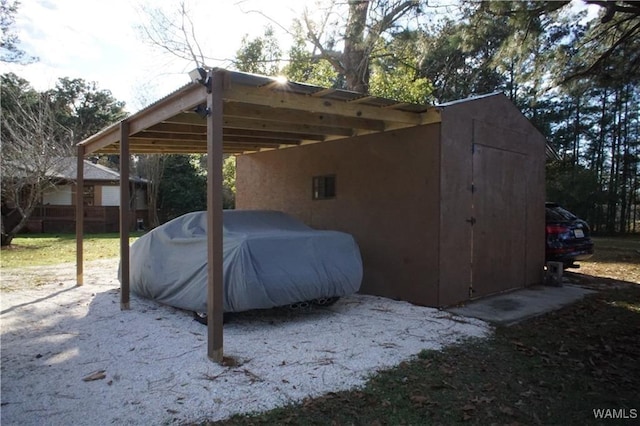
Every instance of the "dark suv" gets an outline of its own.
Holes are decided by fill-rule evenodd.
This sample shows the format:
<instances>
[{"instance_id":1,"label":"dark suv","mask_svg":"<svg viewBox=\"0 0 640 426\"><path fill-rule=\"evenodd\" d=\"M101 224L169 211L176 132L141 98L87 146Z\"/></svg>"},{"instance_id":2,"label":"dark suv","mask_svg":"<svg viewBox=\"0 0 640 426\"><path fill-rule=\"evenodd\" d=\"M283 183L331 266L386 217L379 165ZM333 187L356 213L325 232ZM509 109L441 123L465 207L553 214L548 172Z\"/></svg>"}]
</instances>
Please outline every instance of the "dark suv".
<instances>
[{"instance_id":1,"label":"dark suv","mask_svg":"<svg viewBox=\"0 0 640 426\"><path fill-rule=\"evenodd\" d=\"M576 261L589 259L593 255L594 249L594 245L590 238L590 230L588 224L583 220L579 218L556 203L548 202L545 203L546 211L546 249L545 253L546 261L550 261L563 262L564 268L579 267L573 263Z\"/></svg>"}]
</instances>

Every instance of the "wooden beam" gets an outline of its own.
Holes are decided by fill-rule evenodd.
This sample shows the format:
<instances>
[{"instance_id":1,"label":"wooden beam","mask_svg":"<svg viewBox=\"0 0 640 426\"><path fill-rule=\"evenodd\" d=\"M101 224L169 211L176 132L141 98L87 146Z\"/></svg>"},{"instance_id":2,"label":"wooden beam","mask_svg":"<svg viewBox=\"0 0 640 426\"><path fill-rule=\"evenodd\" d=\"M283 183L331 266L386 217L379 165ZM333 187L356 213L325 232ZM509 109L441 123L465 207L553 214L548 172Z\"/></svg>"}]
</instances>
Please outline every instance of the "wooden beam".
<instances>
[{"instance_id":1,"label":"wooden beam","mask_svg":"<svg viewBox=\"0 0 640 426\"><path fill-rule=\"evenodd\" d=\"M119 126L117 123L113 125L86 140L79 143L78 146L83 146L85 151L85 155L87 155L99 151L100 149L119 141L120 139Z\"/></svg>"},{"instance_id":2,"label":"wooden beam","mask_svg":"<svg viewBox=\"0 0 640 426\"><path fill-rule=\"evenodd\" d=\"M269 120L256 119L254 116L249 118L241 117L225 116L224 123L226 129L250 129L279 132L278 131L320 135L332 135L348 137L353 135L352 129L348 127L342 127L323 125L314 125L306 123L284 122Z\"/></svg>"},{"instance_id":3,"label":"wooden beam","mask_svg":"<svg viewBox=\"0 0 640 426\"><path fill-rule=\"evenodd\" d=\"M146 108L139 113L129 118L130 124L130 134L134 134L138 132L146 129L157 123L162 122L185 111L191 111L197 106L206 101L206 91L204 86L197 83L189 85L165 98L161 101Z\"/></svg>"},{"instance_id":4,"label":"wooden beam","mask_svg":"<svg viewBox=\"0 0 640 426\"><path fill-rule=\"evenodd\" d=\"M77 145L77 168L76 191L76 266L77 286L82 286L84 281L83 278L83 246L84 224L84 146Z\"/></svg>"},{"instance_id":5,"label":"wooden beam","mask_svg":"<svg viewBox=\"0 0 640 426\"><path fill-rule=\"evenodd\" d=\"M285 81L283 84L283 82L276 80L274 80L262 85L258 86L259 89L266 90L271 89L275 87L280 87L287 84L286 83Z\"/></svg>"},{"instance_id":6,"label":"wooden beam","mask_svg":"<svg viewBox=\"0 0 640 426\"><path fill-rule=\"evenodd\" d=\"M421 121L421 125L433 124L441 122L441 112L438 108L434 108L430 109L426 112L420 114ZM396 129L410 127L405 124L397 123L388 126L387 130L394 130Z\"/></svg>"},{"instance_id":7,"label":"wooden beam","mask_svg":"<svg viewBox=\"0 0 640 426\"><path fill-rule=\"evenodd\" d=\"M223 246L222 223L222 196L223 132L223 96L225 89L226 72L218 70L210 70L209 75L210 93L207 94L207 105L209 113L207 120L207 232L208 271L207 302L208 336L207 355L213 362L223 363L223 275L222 268Z\"/></svg>"},{"instance_id":8,"label":"wooden beam","mask_svg":"<svg viewBox=\"0 0 640 426\"><path fill-rule=\"evenodd\" d=\"M324 135L320 135L311 133L289 132L283 131L268 131L249 129L225 128L224 131L225 142L235 136L243 136L268 139L287 139L298 140L303 139L316 140L320 141L324 140Z\"/></svg>"},{"instance_id":9,"label":"wooden beam","mask_svg":"<svg viewBox=\"0 0 640 426\"><path fill-rule=\"evenodd\" d=\"M131 142L149 140L162 140L169 141L173 140L188 141L199 141L206 144L206 132L201 134L193 134L171 133L155 132L147 131L143 131L131 136L130 139Z\"/></svg>"},{"instance_id":10,"label":"wooden beam","mask_svg":"<svg viewBox=\"0 0 640 426\"><path fill-rule=\"evenodd\" d=\"M363 97L356 98L346 101L346 102L354 104L366 102L370 100L376 98L372 96L361 96Z\"/></svg>"},{"instance_id":11,"label":"wooden beam","mask_svg":"<svg viewBox=\"0 0 640 426\"><path fill-rule=\"evenodd\" d=\"M272 131L288 131L300 133L308 133L320 135L329 135L350 136L354 135L350 127L341 127L326 125L313 125L306 123L300 123L288 121L281 122L277 121L277 114L271 115L272 119L265 120L254 116L231 116L226 113L228 108L231 112L233 109L230 105L225 107L224 128L250 129ZM203 119L195 113L183 113L169 119L164 124L193 124L202 123Z\"/></svg>"},{"instance_id":12,"label":"wooden beam","mask_svg":"<svg viewBox=\"0 0 640 426\"><path fill-rule=\"evenodd\" d=\"M197 151L206 151L206 144L192 141L162 140L144 140L140 141L134 141L130 146L130 153L137 153L154 149L163 150L183 150L193 149ZM224 147L232 145L240 145L244 144L256 146L264 146L269 147L281 145L299 145L302 140L298 139L294 140L290 139L275 139L257 138L246 136L229 136L224 142ZM119 152L115 148L110 148L110 152L115 153Z\"/></svg>"},{"instance_id":13,"label":"wooden beam","mask_svg":"<svg viewBox=\"0 0 640 426\"><path fill-rule=\"evenodd\" d=\"M385 131L385 124L384 120L358 117L352 117L336 114L330 110L323 112L317 112L283 107L275 107L268 105L253 104L240 101L225 103L225 116L250 117L259 119L293 123L303 123L311 125L363 129L378 131ZM420 119L419 114L413 114L416 120Z\"/></svg>"},{"instance_id":14,"label":"wooden beam","mask_svg":"<svg viewBox=\"0 0 640 426\"><path fill-rule=\"evenodd\" d=\"M154 132L168 133L191 134L206 134L206 122L201 123L203 124L182 123L164 122L154 125L147 129L147 131Z\"/></svg>"},{"instance_id":15,"label":"wooden beam","mask_svg":"<svg viewBox=\"0 0 640 426\"><path fill-rule=\"evenodd\" d=\"M129 124L129 133L133 134L146 129L157 123L179 114L184 111L188 111L193 110L196 106L205 102L206 92L204 86L197 84L191 84L175 92L158 102L142 110L128 118ZM85 146L85 154L90 154L99 150L120 140L121 134L118 124L114 124L103 131L80 142L81 145Z\"/></svg>"},{"instance_id":16,"label":"wooden beam","mask_svg":"<svg viewBox=\"0 0 640 426\"><path fill-rule=\"evenodd\" d=\"M254 137L248 136L230 136L224 137L225 143L246 143L253 144L278 145L280 144L297 145L301 142L301 139L275 138Z\"/></svg>"},{"instance_id":17,"label":"wooden beam","mask_svg":"<svg viewBox=\"0 0 640 426\"><path fill-rule=\"evenodd\" d=\"M327 95L331 94L337 91L337 89L331 88L325 88L320 90L319 90L311 94L310 96L315 97L323 97Z\"/></svg>"},{"instance_id":18,"label":"wooden beam","mask_svg":"<svg viewBox=\"0 0 640 426\"><path fill-rule=\"evenodd\" d=\"M440 123L442 120L441 112L442 112L440 108L434 107L421 114L421 124L427 124Z\"/></svg>"},{"instance_id":19,"label":"wooden beam","mask_svg":"<svg viewBox=\"0 0 640 426\"><path fill-rule=\"evenodd\" d=\"M206 147L190 148L178 148L174 149L170 148L157 147L146 149L139 149L130 153L135 154L206 154L207 151ZM244 145L232 146L225 146L223 149L223 153L236 155L248 152L252 152L267 149L275 149L284 147L286 146L261 147L248 144L242 144ZM111 153L116 154L120 151L107 152L100 151L102 153L107 154ZM291 145L287 145L286 147L291 147Z\"/></svg>"},{"instance_id":20,"label":"wooden beam","mask_svg":"<svg viewBox=\"0 0 640 426\"><path fill-rule=\"evenodd\" d=\"M399 103L395 103L383 106L380 108L387 109L395 109L404 107L409 105L411 105L405 102L397 102Z\"/></svg>"},{"instance_id":21,"label":"wooden beam","mask_svg":"<svg viewBox=\"0 0 640 426\"><path fill-rule=\"evenodd\" d=\"M308 111L313 113L330 114L347 117L371 120L388 121L412 124L420 124L420 117L418 113L395 110L384 110L378 107L360 104L354 104L339 100L333 100L281 91L273 91L267 96L259 88L237 84L232 84L225 92L225 102L238 102L275 108L287 108L300 111Z\"/></svg>"},{"instance_id":22,"label":"wooden beam","mask_svg":"<svg viewBox=\"0 0 640 426\"><path fill-rule=\"evenodd\" d=\"M317 140L322 141L325 136L319 135L302 133L274 132L258 130L244 129L224 129L223 134L225 141L230 140L236 137L250 137L256 139L263 139L267 140L272 139L297 141L302 139ZM182 143L191 142L199 142L206 143L206 132L202 134L192 134L170 133L144 131L136 134L130 137L130 142L134 145L140 142L151 141L163 142L168 143L174 141L178 141Z\"/></svg>"},{"instance_id":23,"label":"wooden beam","mask_svg":"<svg viewBox=\"0 0 640 426\"><path fill-rule=\"evenodd\" d=\"M119 213L120 229L121 291L121 310L128 310L130 307L130 272L129 227L130 222L129 205L130 196L129 191L130 160L129 143L129 123L126 119L120 122L120 204Z\"/></svg>"},{"instance_id":24,"label":"wooden beam","mask_svg":"<svg viewBox=\"0 0 640 426\"><path fill-rule=\"evenodd\" d=\"M192 146L186 145L182 146L158 145L150 145L146 146L135 146L130 148L130 154L152 154L156 153L161 154L179 154L202 153L206 153L207 149L206 145L196 145ZM108 147L98 151L102 154L119 154L119 148Z\"/></svg>"},{"instance_id":25,"label":"wooden beam","mask_svg":"<svg viewBox=\"0 0 640 426\"><path fill-rule=\"evenodd\" d=\"M206 119L192 111L186 111L171 117L170 117L163 121L163 123L174 124L183 124L204 125L206 129Z\"/></svg>"}]
</instances>

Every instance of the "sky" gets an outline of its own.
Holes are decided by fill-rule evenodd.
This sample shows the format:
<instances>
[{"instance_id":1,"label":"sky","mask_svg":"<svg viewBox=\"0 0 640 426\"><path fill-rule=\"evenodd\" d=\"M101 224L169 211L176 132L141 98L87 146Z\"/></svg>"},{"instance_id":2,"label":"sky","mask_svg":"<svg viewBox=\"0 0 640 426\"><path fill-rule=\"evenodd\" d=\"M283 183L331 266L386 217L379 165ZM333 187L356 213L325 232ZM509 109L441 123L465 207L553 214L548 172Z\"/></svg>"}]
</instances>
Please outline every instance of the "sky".
<instances>
[{"instance_id":1,"label":"sky","mask_svg":"<svg viewBox=\"0 0 640 426\"><path fill-rule=\"evenodd\" d=\"M38 57L40 61L27 65L2 64L3 72L11 71L30 82L34 89L41 91L53 88L60 77L78 78L97 83L98 89L111 91L115 99L126 102L126 110L132 113L161 98L189 82L188 72L195 66L192 62L181 61L152 47L137 28L147 17L140 9L146 4L161 7L167 12L177 10L180 0L21 0L16 19L15 29L21 42L21 48L30 55ZM209 57L219 58L206 65L228 68L245 35L252 38L263 34L266 25L271 24L281 39L281 49L287 49L289 41L283 28L290 28L294 18L301 16L306 6L312 14L318 7L315 0L184 0L199 31L198 40ZM581 1L573 0L578 4L584 5Z\"/></svg>"},{"instance_id":2,"label":"sky","mask_svg":"<svg viewBox=\"0 0 640 426\"><path fill-rule=\"evenodd\" d=\"M149 45L136 28L146 18L140 7L146 3L162 7L168 11L177 9L179 0L21 0L17 14L15 28L21 42L21 48L31 55L40 58L37 62L27 65L2 64L3 72L11 71L30 82L34 89L41 91L53 88L60 77L78 78L97 83L98 89L111 91L115 98L126 102L126 110L134 112L149 103L166 95L190 81L187 73L193 68L193 64L177 60ZM230 67L229 58L234 57L244 35L252 37L261 35L269 21L264 14L286 28L290 28L293 19L301 15L304 6L313 4L312 0L298 0L294 2L285 0L185 0L192 13L195 27L199 29L210 28L200 42L207 50L209 56L221 59L207 64L211 66ZM276 24L272 23L277 33L285 34Z\"/></svg>"}]
</instances>

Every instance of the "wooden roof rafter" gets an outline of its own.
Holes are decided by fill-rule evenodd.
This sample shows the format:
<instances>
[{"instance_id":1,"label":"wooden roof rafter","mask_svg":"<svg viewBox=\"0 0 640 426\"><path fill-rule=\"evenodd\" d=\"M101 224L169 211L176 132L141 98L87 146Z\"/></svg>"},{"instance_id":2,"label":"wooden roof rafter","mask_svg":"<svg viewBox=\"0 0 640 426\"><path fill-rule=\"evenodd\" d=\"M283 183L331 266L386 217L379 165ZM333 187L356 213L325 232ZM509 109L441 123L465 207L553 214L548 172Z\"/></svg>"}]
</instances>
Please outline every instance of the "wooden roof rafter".
<instances>
[{"instance_id":1,"label":"wooden roof rafter","mask_svg":"<svg viewBox=\"0 0 640 426\"><path fill-rule=\"evenodd\" d=\"M440 121L440 110L431 106L409 104L332 88L328 89L299 83L285 82L269 77L230 71L224 71L227 76L223 94L223 148L226 153L240 154L261 149L264 144L268 144L268 149L328 141ZM139 112L127 118L131 153L172 152L181 152L185 149L193 149L193 153L206 151L206 133L206 118L193 111L206 104L207 89L197 82L188 84ZM81 142L87 155L96 152L116 152L121 135L118 123Z\"/></svg>"}]
</instances>

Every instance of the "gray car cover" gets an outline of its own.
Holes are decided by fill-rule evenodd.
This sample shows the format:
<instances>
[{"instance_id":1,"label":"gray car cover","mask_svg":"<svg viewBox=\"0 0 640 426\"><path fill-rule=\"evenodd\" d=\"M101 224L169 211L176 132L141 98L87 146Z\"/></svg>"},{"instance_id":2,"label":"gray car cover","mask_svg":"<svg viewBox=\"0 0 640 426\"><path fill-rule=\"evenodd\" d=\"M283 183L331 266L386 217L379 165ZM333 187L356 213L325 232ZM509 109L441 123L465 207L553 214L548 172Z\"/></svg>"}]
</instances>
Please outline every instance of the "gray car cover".
<instances>
[{"instance_id":1,"label":"gray car cover","mask_svg":"<svg viewBox=\"0 0 640 426\"><path fill-rule=\"evenodd\" d=\"M225 313L276 307L315 299L344 296L358 292L362 279L362 262L358 246L351 235L338 231L315 230L285 213L276 211L224 210L223 215L223 303ZM207 285L207 259L206 212L195 212L181 216L154 229L134 242L130 250L130 289L137 294L177 308L206 313Z\"/></svg>"}]
</instances>

